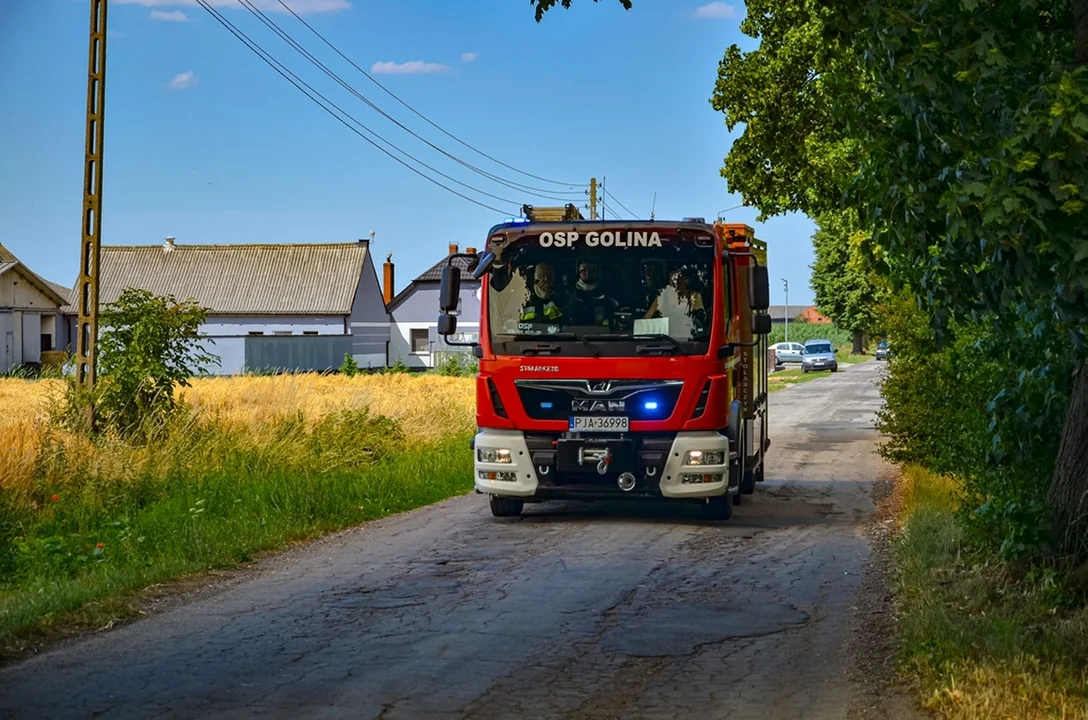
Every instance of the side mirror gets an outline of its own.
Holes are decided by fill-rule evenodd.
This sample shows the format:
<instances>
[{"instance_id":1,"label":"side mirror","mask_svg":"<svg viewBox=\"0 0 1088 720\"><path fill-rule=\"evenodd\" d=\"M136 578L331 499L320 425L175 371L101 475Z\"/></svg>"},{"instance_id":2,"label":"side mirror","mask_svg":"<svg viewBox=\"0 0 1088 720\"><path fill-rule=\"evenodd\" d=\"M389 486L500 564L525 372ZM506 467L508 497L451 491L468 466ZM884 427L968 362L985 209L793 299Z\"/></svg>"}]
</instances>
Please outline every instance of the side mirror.
<instances>
[{"instance_id":1,"label":"side mirror","mask_svg":"<svg viewBox=\"0 0 1088 720\"><path fill-rule=\"evenodd\" d=\"M449 313L457 309L460 295L461 277L461 269L448 264L442 270L440 286L440 310L444 313Z\"/></svg>"},{"instance_id":2,"label":"side mirror","mask_svg":"<svg viewBox=\"0 0 1088 720\"><path fill-rule=\"evenodd\" d=\"M751 317L751 330L754 335L767 335L771 332L772 324L770 314L756 314Z\"/></svg>"},{"instance_id":3,"label":"side mirror","mask_svg":"<svg viewBox=\"0 0 1088 720\"><path fill-rule=\"evenodd\" d=\"M767 266L763 265L753 265L750 269L749 298L750 305L753 310L761 311L769 309L770 304L769 283L769 275Z\"/></svg>"},{"instance_id":4,"label":"side mirror","mask_svg":"<svg viewBox=\"0 0 1088 720\"><path fill-rule=\"evenodd\" d=\"M490 252L486 252L480 255L471 276L477 280L478 280L489 271L496 258L495 254Z\"/></svg>"},{"instance_id":5,"label":"side mirror","mask_svg":"<svg viewBox=\"0 0 1088 720\"><path fill-rule=\"evenodd\" d=\"M456 332L457 324L457 317L447 313L445 313L441 315L440 314L437 325L437 333L442 336L448 336L453 334Z\"/></svg>"}]
</instances>

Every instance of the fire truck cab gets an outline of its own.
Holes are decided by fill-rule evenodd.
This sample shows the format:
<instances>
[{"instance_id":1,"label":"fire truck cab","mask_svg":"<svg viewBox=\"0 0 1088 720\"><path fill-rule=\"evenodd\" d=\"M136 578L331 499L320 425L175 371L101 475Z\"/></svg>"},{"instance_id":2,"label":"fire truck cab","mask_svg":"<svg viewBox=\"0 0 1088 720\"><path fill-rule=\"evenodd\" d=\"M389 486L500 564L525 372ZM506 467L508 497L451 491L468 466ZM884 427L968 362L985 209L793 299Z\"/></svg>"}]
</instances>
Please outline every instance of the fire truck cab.
<instances>
[{"instance_id":1,"label":"fire truck cab","mask_svg":"<svg viewBox=\"0 0 1088 720\"><path fill-rule=\"evenodd\" d=\"M442 273L438 333L447 338L456 332L461 273L453 258L469 257L473 276L482 280L480 331L472 350L480 362L476 385L478 431L473 440L475 489L488 496L494 516L519 516L525 503L557 499L655 498L699 502L709 518L729 519L733 507L763 479L767 434L767 337L770 327L766 247L745 224L706 223L699 217L678 221L606 221L508 222L494 226L480 255L452 255Z\"/></svg>"}]
</instances>

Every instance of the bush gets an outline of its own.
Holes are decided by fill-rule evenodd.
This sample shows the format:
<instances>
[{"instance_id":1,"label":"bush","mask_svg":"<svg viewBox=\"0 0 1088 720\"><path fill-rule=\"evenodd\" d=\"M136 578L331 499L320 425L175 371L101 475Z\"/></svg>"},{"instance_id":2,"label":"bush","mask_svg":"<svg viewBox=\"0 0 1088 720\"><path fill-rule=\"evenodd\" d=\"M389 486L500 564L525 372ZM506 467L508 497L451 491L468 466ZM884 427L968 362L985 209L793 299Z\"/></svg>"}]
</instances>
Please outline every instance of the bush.
<instances>
[{"instance_id":1,"label":"bush","mask_svg":"<svg viewBox=\"0 0 1088 720\"><path fill-rule=\"evenodd\" d=\"M105 306L100 314L100 335L97 346L97 377L93 393L84 392L72 380L69 387L69 400L65 413L60 419L69 426L83 424L87 409L93 404L95 423L91 430L111 430L127 435L158 432L176 409L175 386L188 386L189 379L219 359L205 351L202 344L207 338L199 332L208 312L193 301L177 302L173 296L156 296L148 291L135 288L126 288L116 302Z\"/></svg>"},{"instance_id":2,"label":"bush","mask_svg":"<svg viewBox=\"0 0 1088 720\"><path fill-rule=\"evenodd\" d=\"M955 475L963 486L958 518L972 541L995 548L1005 559L1044 551L1051 543L1046 493L1050 485L1075 362L1059 333L1046 331L1046 316L1024 307L1009 315L1013 320L985 316L977 322L951 325L946 342L938 345L930 328L930 318L909 299L900 299L883 307L883 318L894 353L888 364L888 375L883 384L884 405L878 416L878 428L889 438L881 447L882 456L899 463L914 463L934 473Z\"/></svg>"}]
</instances>

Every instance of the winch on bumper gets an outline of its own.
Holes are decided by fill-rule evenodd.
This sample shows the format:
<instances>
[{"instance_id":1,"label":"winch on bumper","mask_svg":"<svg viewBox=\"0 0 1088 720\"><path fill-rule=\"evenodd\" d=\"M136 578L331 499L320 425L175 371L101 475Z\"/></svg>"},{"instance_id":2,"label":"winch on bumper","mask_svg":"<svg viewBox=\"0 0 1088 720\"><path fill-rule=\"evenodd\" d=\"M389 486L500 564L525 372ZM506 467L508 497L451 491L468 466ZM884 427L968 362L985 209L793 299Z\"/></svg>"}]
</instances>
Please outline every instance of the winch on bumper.
<instances>
[{"instance_id":1,"label":"winch on bumper","mask_svg":"<svg viewBox=\"0 0 1088 720\"><path fill-rule=\"evenodd\" d=\"M619 497L703 498L719 496L735 489L729 487L731 454L728 438L718 432L705 431L662 434L582 435L537 433L509 430L483 429L474 438L475 466L475 487L478 492L500 496L541 499Z\"/></svg>"}]
</instances>

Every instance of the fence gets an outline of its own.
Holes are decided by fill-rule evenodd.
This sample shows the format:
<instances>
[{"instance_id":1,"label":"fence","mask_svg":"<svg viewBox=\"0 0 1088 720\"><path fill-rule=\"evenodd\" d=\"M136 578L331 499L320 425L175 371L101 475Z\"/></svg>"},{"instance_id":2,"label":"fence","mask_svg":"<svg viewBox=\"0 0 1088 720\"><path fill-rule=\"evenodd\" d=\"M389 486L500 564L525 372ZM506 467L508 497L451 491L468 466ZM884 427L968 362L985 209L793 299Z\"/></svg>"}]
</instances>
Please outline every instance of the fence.
<instances>
[{"instance_id":1,"label":"fence","mask_svg":"<svg viewBox=\"0 0 1088 720\"><path fill-rule=\"evenodd\" d=\"M352 350L352 336L326 335L322 336L252 336L244 338L245 369L250 372L323 372L339 368L343 362L345 355L350 355Z\"/></svg>"}]
</instances>

